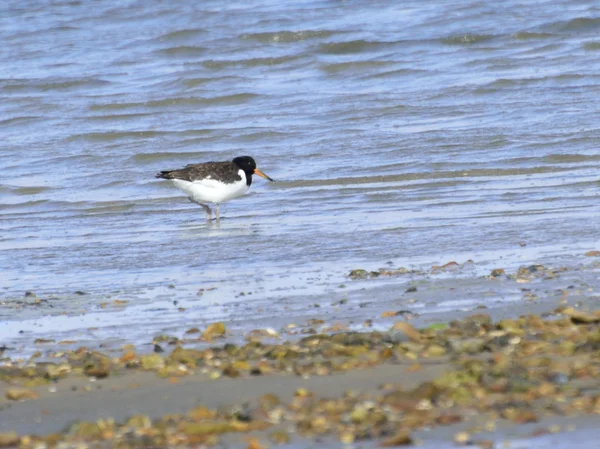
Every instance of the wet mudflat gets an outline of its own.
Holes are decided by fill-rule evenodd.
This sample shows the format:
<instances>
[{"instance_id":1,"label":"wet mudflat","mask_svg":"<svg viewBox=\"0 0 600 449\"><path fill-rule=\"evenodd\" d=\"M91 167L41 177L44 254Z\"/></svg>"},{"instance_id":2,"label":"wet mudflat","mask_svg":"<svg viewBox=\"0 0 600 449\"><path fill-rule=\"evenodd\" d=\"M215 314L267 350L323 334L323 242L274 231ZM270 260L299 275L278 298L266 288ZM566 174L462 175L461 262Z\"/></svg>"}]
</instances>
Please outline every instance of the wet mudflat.
<instances>
[{"instance_id":1,"label":"wet mudflat","mask_svg":"<svg viewBox=\"0 0 600 449\"><path fill-rule=\"evenodd\" d=\"M82 346L81 340L37 339L21 346L37 350L32 356L7 358L0 372L2 382L1 431L17 433L21 446L30 448L42 442L127 447L176 445L185 446L225 444L232 447L264 447L289 443L295 447L359 443L364 445L473 444L490 448L508 439L539 438L588 427L586 419L600 413L599 357L600 299L595 293L599 266L592 252L576 267L534 264L513 270L497 268L479 277L474 262L437 264L424 271L401 268L355 269L347 273L344 289L351 290L347 298L327 304L335 313L294 314L285 318L231 324L220 322L177 329L136 344L97 339L92 346ZM417 305L437 296L446 297L448 309L428 314ZM385 302L384 293L399 290L392 285L404 276L410 276L409 286L400 292L405 308L397 300ZM6 354L19 354L17 347L4 349ZM376 306L367 304L366 297L382 302Z\"/></svg>"},{"instance_id":2,"label":"wet mudflat","mask_svg":"<svg viewBox=\"0 0 600 449\"><path fill-rule=\"evenodd\" d=\"M176 342L185 341L185 332L191 328L203 328L214 321L227 324L227 342L239 344L252 329L270 328L277 337L292 339L301 338L307 327L315 332L385 330L397 319L406 319L420 327L457 318L482 310L495 318L514 317L526 312L543 314L565 304L593 306L597 300L598 257L592 252L548 257L544 263L517 262L513 254L490 261L477 262L472 260L398 266L388 263L366 263L359 267L344 269L330 266L317 273L298 270L280 270L275 282L245 283L212 283L184 281L141 293L116 291L110 294L37 295L32 292L19 298L3 302L3 311L7 318L0 332L7 357L28 357L39 350L45 355L59 343L64 350L79 347L117 349L126 344L135 344L139 351L152 352L156 337Z\"/></svg>"}]
</instances>

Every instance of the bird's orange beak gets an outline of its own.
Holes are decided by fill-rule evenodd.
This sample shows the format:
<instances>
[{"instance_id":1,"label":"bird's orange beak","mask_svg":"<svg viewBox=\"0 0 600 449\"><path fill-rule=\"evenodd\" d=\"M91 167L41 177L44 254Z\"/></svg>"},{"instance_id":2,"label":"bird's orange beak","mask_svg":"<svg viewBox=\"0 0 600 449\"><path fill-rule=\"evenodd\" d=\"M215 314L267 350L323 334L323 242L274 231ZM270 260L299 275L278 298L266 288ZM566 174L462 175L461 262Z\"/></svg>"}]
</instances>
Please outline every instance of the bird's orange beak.
<instances>
[{"instance_id":1,"label":"bird's orange beak","mask_svg":"<svg viewBox=\"0 0 600 449\"><path fill-rule=\"evenodd\" d=\"M257 167L254 171L254 175L255 174L272 182L274 182L274 180L265 174L261 172Z\"/></svg>"}]
</instances>

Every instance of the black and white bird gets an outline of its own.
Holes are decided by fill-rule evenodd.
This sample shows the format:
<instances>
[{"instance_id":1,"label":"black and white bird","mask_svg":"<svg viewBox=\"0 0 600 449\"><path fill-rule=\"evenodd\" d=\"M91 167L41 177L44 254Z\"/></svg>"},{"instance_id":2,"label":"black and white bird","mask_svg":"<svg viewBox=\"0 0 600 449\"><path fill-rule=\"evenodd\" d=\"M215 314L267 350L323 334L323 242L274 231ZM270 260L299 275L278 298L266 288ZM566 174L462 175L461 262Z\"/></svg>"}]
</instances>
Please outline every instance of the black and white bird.
<instances>
[{"instance_id":1,"label":"black and white bird","mask_svg":"<svg viewBox=\"0 0 600 449\"><path fill-rule=\"evenodd\" d=\"M208 221L212 216L211 208L205 203L215 203L215 217L219 221L219 204L244 195L250 188L252 181L252 175L255 174L273 182L274 180L259 170L254 159L249 156L235 157L232 161L190 164L181 169L162 171L156 175L157 178L168 179L172 181L174 185L186 193L190 201L201 206L206 213Z\"/></svg>"}]
</instances>

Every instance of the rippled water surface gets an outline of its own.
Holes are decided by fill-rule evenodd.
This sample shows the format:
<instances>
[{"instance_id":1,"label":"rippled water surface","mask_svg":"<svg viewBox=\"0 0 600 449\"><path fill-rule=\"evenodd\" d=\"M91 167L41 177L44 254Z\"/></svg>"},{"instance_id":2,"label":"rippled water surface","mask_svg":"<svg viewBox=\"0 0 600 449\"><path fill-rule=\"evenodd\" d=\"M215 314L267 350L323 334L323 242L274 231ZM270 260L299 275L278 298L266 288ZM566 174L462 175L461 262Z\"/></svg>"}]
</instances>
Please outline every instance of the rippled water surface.
<instances>
[{"instance_id":1,"label":"rippled water surface","mask_svg":"<svg viewBox=\"0 0 600 449\"><path fill-rule=\"evenodd\" d=\"M241 1L163 2L155 0L105 1L6 1L0 4L0 158L0 297L15 298L32 289L38 294L117 291L146 292L149 287L220 285L222 294L232 295L248 286L256 290L305 288L311 274L329 270L334 278L356 265L446 261L458 257L493 260L498 251L520 254L522 242L532 254L589 250L598 239L599 180L600 7L589 1L488 2L474 1ZM270 185L257 178L247 197L223 205L221 225L205 223L203 211L167 182L154 179L155 172L197 162L228 159L244 153L256 157L260 168L279 182Z\"/></svg>"}]
</instances>

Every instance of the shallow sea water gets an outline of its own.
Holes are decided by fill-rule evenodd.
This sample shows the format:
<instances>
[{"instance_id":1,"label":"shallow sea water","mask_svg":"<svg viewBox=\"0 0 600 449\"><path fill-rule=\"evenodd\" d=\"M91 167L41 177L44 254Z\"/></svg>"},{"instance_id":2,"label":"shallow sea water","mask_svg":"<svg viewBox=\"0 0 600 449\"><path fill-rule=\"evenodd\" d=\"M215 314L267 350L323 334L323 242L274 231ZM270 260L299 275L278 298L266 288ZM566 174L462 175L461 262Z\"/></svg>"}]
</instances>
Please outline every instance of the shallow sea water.
<instances>
[{"instance_id":1,"label":"shallow sea water","mask_svg":"<svg viewBox=\"0 0 600 449\"><path fill-rule=\"evenodd\" d=\"M492 268L548 259L570 260L598 245L599 174L600 7L584 1L496 2L464 1L354 2L306 1L180 2L175 6L160 1L9 1L0 4L0 136L0 294L3 341L17 339L19 330L67 331L91 326L80 314L103 310L100 304L122 298L142 309L135 334L150 335L169 322L166 304L182 303L194 311L193 320L238 319L240 301L246 313L261 304L254 318L288 314L336 291L351 268L418 267L474 259L481 274ZM209 160L227 160L242 154L254 155L261 169L278 181L272 184L256 179L247 197L223 205L221 223L205 223L203 212L168 182L153 179L157 171ZM109 309L96 322L121 334L133 316ZM55 306L55 310L30 304L26 291ZM286 313L274 301L288 297ZM200 289L217 288L198 296ZM67 313L61 320L47 317Z\"/></svg>"}]
</instances>

